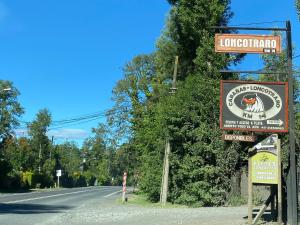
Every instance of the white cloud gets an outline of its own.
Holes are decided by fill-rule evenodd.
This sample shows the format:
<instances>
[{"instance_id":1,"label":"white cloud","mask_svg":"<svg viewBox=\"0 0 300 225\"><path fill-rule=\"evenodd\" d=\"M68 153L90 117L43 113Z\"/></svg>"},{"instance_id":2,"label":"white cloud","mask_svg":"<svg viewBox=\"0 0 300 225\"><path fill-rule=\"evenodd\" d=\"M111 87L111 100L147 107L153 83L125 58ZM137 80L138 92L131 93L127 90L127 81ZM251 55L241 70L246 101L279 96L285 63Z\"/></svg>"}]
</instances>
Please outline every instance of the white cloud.
<instances>
[{"instance_id":1,"label":"white cloud","mask_svg":"<svg viewBox=\"0 0 300 225\"><path fill-rule=\"evenodd\" d=\"M48 137L51 138L52 136L56 139L83 139L87 137L88 137L89 133L85 130L81 129L59 129L57 130L51 130L47 132ZM28 130L26 129L15 129L15 133L17 137L21 137L29 135L28 134Z\"/></svg>"},{"instance_id":2,"label":"white cloud","mask_svg":"<svg viewBox=\"0 0 300 225\"><path fill-rule=\"evenodd\" d=\"M26 129L16 129L14 130L16 135L19 136L26 136L28 134L28 130Z\"/></svg>"},{"instance_id":3,"label":"white cloud","mask_svg":"<svg viewBox=\"0 0 300 225\"><path fill-rule=\"evenodd\" d=\"M90 134L86 131L81 129L61 129L57 130L52 130L47 133L49 137L53 137L52 136L57 139L81 139L85 138Z\"/></svg>"}]
</instances>

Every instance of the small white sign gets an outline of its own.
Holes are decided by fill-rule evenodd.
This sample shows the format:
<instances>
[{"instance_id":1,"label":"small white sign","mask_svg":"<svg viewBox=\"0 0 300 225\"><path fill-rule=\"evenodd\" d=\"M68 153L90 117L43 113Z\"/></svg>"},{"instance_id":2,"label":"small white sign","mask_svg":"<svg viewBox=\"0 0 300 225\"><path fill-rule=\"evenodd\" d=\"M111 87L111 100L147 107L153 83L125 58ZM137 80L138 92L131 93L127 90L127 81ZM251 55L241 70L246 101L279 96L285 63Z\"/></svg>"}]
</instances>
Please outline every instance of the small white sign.
<instances>
[{"instance_id":1,"label":"small white sign","mask_svg":"<svg viewBox=\"0 0 300 225\"><path fill-rule=\"evenodd\" d=\"M56 176L59 177L62 175L62 171L60 170L56 170Z\"/></svg>"}]
</instances>

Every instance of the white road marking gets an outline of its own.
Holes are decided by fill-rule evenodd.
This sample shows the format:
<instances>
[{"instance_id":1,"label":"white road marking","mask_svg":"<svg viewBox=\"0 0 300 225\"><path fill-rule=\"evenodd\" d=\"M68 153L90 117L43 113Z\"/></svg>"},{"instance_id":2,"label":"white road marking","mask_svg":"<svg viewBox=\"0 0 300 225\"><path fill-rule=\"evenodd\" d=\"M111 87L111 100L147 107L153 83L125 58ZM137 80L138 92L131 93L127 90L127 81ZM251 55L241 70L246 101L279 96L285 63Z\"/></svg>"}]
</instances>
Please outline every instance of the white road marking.
<instances>
[{"instance_id":1,"label":"white road marking","mask_svg":"<svg viewBox=\"0 0 300 225\"><path fill-rule=\"evenodd\" d=\"M103 197L105 198L109 197L115 194L122 192L122 190L121 190L114 192Z\"/></svg>"},{"instance_id":2,"label":"white road marking","mask_svg":"<svg viewBox=\"0 0 300 225\"><path fill-rule=\"evenodd\" d=\"M91 189L87 190L80 191L65 193L52 195L39 197L26 199L18 200L15 201L3 202L5 204L9 204L23 202L34 200L43 199L55 197L69 195L74 194L87 192L95 190L108 190L106 189Z\"/></svg>"}]
</instances>

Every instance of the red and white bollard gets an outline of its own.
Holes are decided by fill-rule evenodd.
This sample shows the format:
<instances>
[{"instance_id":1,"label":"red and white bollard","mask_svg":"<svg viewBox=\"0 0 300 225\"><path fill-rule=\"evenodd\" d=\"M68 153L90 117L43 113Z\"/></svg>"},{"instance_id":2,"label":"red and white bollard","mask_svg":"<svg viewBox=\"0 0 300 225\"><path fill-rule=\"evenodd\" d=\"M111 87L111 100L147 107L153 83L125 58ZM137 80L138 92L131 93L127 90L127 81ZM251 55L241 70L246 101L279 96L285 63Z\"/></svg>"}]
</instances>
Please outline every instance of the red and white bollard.
<instances>
[{"instance_id":1,"label":"red and white bollard","mask_svg":"<svg viewBox=\"0 0 300 225\"><path fill-rule=\"evenodd\" d=\"M127 176L127 172L124 172L123 177L123 181L122 196L122 202L125 202L126 192L126 184Z\"/></svg>"}]
</instances>

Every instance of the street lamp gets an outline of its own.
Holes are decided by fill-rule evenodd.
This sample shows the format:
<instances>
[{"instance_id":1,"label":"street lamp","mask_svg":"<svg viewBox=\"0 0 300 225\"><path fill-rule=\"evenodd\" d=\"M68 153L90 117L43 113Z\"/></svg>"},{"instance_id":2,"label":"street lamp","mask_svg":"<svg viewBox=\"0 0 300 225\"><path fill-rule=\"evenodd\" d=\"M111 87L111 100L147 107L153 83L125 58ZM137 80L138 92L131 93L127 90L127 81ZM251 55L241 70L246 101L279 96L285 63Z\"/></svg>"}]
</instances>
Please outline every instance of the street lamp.
<instances>
[{"instance_id":1,"label":"street lamp","mask_svg":"<svg viewBox=\"0 0 300 225\"><path fill-rule=\"evenodd\" d=\"M5 88L1 91L11 91L11 88Z\"/></svg>"}]
</instances>

